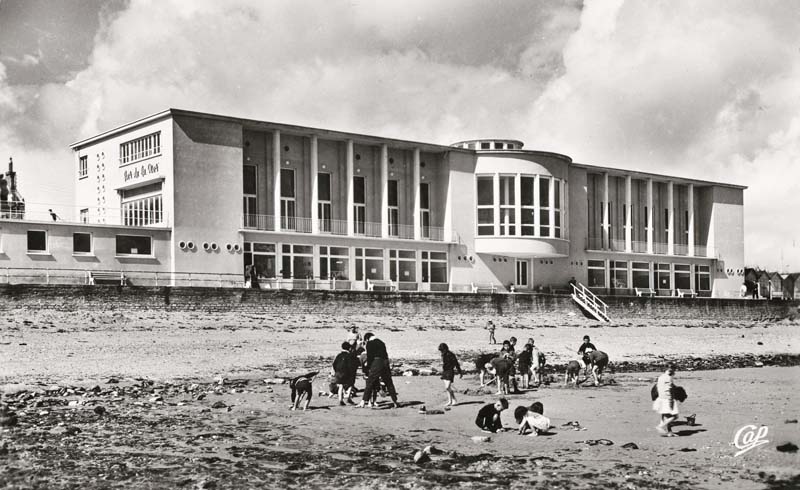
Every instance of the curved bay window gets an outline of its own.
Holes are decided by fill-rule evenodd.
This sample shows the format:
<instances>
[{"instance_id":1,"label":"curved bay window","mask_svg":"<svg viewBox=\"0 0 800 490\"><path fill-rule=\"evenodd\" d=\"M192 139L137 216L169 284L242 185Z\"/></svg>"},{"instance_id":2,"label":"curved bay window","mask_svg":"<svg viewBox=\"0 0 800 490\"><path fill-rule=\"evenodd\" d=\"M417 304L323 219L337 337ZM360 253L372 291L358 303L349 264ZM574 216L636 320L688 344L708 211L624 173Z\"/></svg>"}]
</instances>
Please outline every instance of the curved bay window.
<instances>
[{"instance_id":1,"label":"curved bay window","mask_svg":"<svg viewBox=\"0 0 800 490\"><path fill-rule=\"evenodd\" d=\"M477 201L477 236L515 236L557 238L562 238L564 182L551 176L522 174L510 175L478 175L476 179Z\"/></svg>"}]
</instances>

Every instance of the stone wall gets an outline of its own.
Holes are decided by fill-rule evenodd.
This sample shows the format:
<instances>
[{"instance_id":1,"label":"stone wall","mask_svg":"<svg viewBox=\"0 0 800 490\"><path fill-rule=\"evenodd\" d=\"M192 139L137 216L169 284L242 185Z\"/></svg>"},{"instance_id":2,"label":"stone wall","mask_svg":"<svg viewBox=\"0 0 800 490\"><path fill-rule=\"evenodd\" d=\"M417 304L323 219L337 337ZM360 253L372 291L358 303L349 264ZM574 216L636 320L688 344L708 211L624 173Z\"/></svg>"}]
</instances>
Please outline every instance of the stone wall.
<instances>
[{"instance_id":1,"label":"stone wall","mask_svg":"<svg viewBox=\"0 0 800 490\"><path fill-rule=\"evenodd\" d=\"M0 285L0 310L25 309L69 311L119 311L123 312L166 311L295 315L300 314L321 314L336 317L372 315L403 316L436 315L515 316L537 322L558 321L569 318L571 322L595 323L583 317L579 309L567 295L437 293L373 293L358 291L259 290L223 288L86 286ZM625 297L605 297L613 323L651 318L681 320L736 321L768 321L799 317L798 308L800 301L759 300L703 298L690 299L657 297L653 298Z\"/></svg>"}]
</instances>

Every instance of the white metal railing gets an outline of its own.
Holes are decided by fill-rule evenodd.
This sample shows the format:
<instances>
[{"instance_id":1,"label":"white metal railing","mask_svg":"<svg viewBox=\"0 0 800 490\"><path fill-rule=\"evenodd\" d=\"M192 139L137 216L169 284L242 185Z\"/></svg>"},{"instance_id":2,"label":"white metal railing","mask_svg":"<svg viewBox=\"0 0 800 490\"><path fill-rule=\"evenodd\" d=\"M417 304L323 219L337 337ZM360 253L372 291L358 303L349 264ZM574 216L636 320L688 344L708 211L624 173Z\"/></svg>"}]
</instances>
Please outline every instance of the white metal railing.
<instances>
[{"instance_id":1,"label":"white metal railing","mask_svg":"<svg viewBox=\"0 0 800 490\"><path fill-rule=\"evenodd\" d=\"M275 231L275 215L245 214L242 217L242 228L264 231ZM319 234L328 234L344 236L351 234L351 229L346 220L327 219L317 219ZM304 233L312 233L312 219L304 217L284 217L280 219L281 224L280 231ZM382 237L382 223L353 221L351 225L353 235L377 238ZM388 238L414 239L414 225L395 225L391 227L387 226ZM444 241L445 237L444 228L431 226L425 227L420 226L420 238L424 240L437 241Z\"/></svg>"},{"instance_id":2,"label":"white metal railing","mask_svg":"<svg viewBox=\"0 0 800 490\"><path fill-rule=\"evenodd\" d=\"M100 224L141 228L170 226L170 221L168 213L162 209L151 209L125 213L121 207L90 207L57 205L45 203L25 203L24 211L8 211L0 210L0 219L8 219L26 221L55 222L69 224Z\"/></svg>"},{"instance_id":3,"label":"white metal railing","mask_svg":"<svg viewBox=\"0 0 800 490\"><path fill-rule=\"evenodd\" d=\"M593 310L592 313L598 314L604 321L609 321L607 309L607 304L605 303L581 283L571 284L574 296L578 298L584 305Z\"/></svg>"}]
</instances>

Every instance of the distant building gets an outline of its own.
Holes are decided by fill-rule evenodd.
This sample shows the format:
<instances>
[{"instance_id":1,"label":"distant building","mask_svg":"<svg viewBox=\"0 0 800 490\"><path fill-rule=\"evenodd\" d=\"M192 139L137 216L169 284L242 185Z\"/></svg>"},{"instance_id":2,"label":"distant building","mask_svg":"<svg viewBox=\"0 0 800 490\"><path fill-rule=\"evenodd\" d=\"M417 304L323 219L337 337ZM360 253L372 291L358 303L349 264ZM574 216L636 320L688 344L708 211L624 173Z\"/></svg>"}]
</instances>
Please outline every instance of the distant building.
<instances>
[{"instance_id":1,"label":"distant building","mask_svg":"<svg viewBox=\"0 0 800 490\"><path fill-rule=\"evenodd\" d=\"M737 297L743 278L743 186L575 163L566 155L524 149L521 141L506 139L467 140L448 146L170 109L74 143L77 200L75 215L58 220L3 220L3 252L8 267L60 270L63 277L89 270L125 271L133 284L190 284L216 286L242 286L245 265L255 265L262 287L365 288L379 284L406 290L468 291L479 285L522 291L565 289L571 276L602 294L633 294L635 288L652 289L661 295L673 295L677 289L692 289L702 296Z\"/></svg>"}]
</instances>

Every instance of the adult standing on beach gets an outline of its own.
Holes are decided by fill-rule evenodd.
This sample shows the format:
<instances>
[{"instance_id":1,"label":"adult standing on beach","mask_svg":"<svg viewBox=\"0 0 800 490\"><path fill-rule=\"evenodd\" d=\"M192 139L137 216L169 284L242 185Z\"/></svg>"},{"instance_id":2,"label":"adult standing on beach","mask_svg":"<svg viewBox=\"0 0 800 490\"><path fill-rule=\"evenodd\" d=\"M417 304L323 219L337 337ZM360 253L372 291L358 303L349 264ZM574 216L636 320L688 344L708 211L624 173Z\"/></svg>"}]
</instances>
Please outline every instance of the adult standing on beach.
<instances>
[{"instance_id":1,"label":"adult standing on beach","mask_svg":"<svg viewBox=\"0 0 800 490\"><path fill-rule=\"evenodd\" d=\"M358 407L372 406L372 393L378 389L380 379L385 384L393 403L393 408L398 408L397 395L393 383L389 358L385 344L371 332L364 334L364 340L366 344L366 369L368 376L362 399Z\"/></svg>"},{"instance_id":2,"label":"adult standing on beach","mask_svg":"<svg viewBox=\"0 0 800 490\"><path fill-rule=\"evenodd\" d=\"M655 428L664 436L672 437L676 435L671 430L671 425L677 420L679 413L677 401L673 398L673 379L676 369L674 365L670 364L665 372L659 376L656 385L658 396L653 403L653 409L661 415L661 421Z\"/></svg>"},{"instance_id":3,"label":"adult standing on beach","mask_svg":"<svg viewBox=\"0 0 800 490\"><path fill-rule=\"evenodd\" d=\"M455 372L458 371L459 377L464 376L457 358L453 352L449 350L449 348L446 343L440 343L438 349L442 355L443 367L441 378L444 382L445 388L448 398L446 406L453 406L456 404L456 400L452 386L454 380Z\"/></svg>"}]
</instances>

